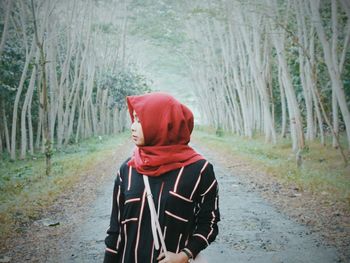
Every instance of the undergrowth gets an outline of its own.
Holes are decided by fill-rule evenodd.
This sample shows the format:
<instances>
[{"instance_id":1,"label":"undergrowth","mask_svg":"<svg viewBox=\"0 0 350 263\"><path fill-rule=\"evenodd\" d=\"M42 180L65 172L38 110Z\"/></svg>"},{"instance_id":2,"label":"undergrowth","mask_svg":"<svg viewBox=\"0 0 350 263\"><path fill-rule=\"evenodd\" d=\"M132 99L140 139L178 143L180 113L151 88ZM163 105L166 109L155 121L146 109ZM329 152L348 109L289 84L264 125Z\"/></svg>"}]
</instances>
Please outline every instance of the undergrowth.
<instances>
[{"instance_id":1,"label":"undergrowth","mask_svg":"<svg viewBox=\"0 0 350 263\"><path fill-rule=\"evenodd\" d=\"M281 139L275 144L265 143L264 138L257 136L251 139L229 133L225 133L218 136L213 129L201 127L196 127L194 137L209 147L222 153L236 156L263 171L276 177L276 179L284 183L295 183L301 191L305 190L328 197L330 204L334 201L346 202L350 209L350 164L346 168L338 149L333 148L331 144L331 138L327 139L326 146L322 146L319 141L307 142L307 147L301 151L301 156L302 160L301 165L297 166L296 155L293 153L290 139L285 138ZM349 159L349 152L345 150L346 153ZM346 149L345 142L343 148Z\"/></svg>"},{"instance_id":2,"label":"undergrowth","mask_svg":"<svg viewBox=\"0 0 350 263\"><path fill-rule=\"evenodd\" d=\"M55 150L52 160L52 171L50 176L45 176L45 158L43 154L38 154L25 160L17 160L13 162L6 159L0 160L0 235L3 237L11 231L22 231L22 227L30 221L39 219L43 210L54 202L54 200L66 191L74 186L82 176L96 164L112 155L122 143L126 140L128 135L124 133L113 137L94 137L86 140L78 144L69 145L60 151Z\"/></svg>"}]
</instances>

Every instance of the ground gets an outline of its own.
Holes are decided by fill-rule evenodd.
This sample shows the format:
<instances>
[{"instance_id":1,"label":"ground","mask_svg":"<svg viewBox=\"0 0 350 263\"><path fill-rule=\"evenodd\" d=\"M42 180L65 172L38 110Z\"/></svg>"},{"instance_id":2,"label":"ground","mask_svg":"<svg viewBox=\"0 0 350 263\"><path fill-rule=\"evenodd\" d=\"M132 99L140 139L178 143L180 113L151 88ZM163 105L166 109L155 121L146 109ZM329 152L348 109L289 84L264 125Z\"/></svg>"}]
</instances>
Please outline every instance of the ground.
<instances>
[{"instance_id":1,"label":"ground","mask_svg":"<svg viewBox=\"0 0 350 263\"><path fill-rule=\"evenodd\" d=\"M220 198L221 221L219 225L220 232L216 241L203 252L209 262L288 262L292 263L301 262L316 263L337 262L350 262L348 247L348 232L338 230L338 239L332 234L332 229L341 227L340 223L350 219L335 205L334 210L320 211L320 204L314 201L312 197L296 188L278 183L275 179L254 169L247 164L236 158L225 156L214 151L210 151L198 143L193 146L213 163L219 184ZM43 215L41 219L24 226L22 233L15 233L11 239L6 240L5 244L1 251L0 262L102 262L104 251L104 242L105 232L108 226L114 177L120 164L131 152L133 146L127 143L116 150L113 157L96 164L95 168L88 171L73 190L64 193ZM344 237L340 236L342 232Z\"/></svg>"}]
</instances>

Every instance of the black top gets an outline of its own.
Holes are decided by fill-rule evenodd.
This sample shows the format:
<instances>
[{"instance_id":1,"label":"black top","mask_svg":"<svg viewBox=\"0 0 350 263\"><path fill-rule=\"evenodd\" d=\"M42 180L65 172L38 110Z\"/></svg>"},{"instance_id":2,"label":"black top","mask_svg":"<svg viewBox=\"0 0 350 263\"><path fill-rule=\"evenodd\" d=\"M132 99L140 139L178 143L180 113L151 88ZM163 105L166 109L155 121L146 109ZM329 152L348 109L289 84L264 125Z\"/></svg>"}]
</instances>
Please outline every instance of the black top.
<instances>
[{"instance_id":1,"label":"black top","mask_svg":"<svg viewBox=\"0 0 350 263\"><path fill-rule=\"evenodd\" d=\"M200 160L192 164L166 173L157 177L148 177L156 209L159 216L159 220L163 233L168 251L177 253L183 248L188 248L195 256L215 239L218 233L217 223L220 219L218 204L218 186L212 165L205 160ZM160 252L154 248L149 209L147 201L145 188L142 176L133 168L127 165L127 160L122 164L115 181L113 197L113 204L110 224L105 241L106 246L105 263L135 263L144 263L148 262L155 263Z\"/></svg>"}]
</instances>

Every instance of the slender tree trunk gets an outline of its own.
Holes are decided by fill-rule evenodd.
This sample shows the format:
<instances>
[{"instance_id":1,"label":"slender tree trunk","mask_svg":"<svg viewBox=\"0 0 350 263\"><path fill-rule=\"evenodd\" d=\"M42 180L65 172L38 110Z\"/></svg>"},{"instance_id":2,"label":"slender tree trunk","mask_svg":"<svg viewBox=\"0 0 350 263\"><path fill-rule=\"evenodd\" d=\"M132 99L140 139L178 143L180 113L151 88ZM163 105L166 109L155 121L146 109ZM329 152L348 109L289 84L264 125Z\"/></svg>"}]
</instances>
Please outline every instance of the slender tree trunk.
<instances>
[{"instance_id":1,"label":"slender tree trunk","mask_svg":"<svg viewBox=\"0 0 350 263\"><path fill-rule=\"evenodd\" d=\"M11 150L10 139L8 126L6 114L5 105L4 99L2 102L2 115L4 130L5 142L6 148L9 154L11 154Z\"/></svg>"},{"instance_id":2,"label":"slender tree trunk","mask_svg":"<svg viewBox=\"0 0 350 263\"><path fill-rule=\"evenodd\" d=\"M126 46L127 28L128 13L127 6L127 2L126 0L122 0L124 1L124 14L123 25L122 42L121 48L122 48L122 66L123 70L125 68L126 58Z\"/></svg>"},{"instance_id":3,"label":"slender tree trunk","mask_svg":"<svg viewBox=\"0 0 350 263\"><path fill-rule=\"evenodd\" d=\"M2 157L3 153L3 149L2 134L2 130L0 130L0 154Z\"/></svg>"},{"instance_id":4,"label":"slender tree trunk","mask_svg":"<svg viewBox=\"0 0 350 263\"><path fill-rule=\"evenodd\" d=\"M315 22L316 31L321 42L324 54L325 61L330 77L332 85L332 89L337 99L346 128L348 144L350 150L350 113L345 99L346 97L344 91L343 83L341 79L339 68L339 64L337 56L337 1L332 1L332 47L327 39L321 20L319 10L320 4L320 0L310 0L311 9L313 18Z\"/></svg>"},{"instance_id":5,"label":"slender tree trunk","mask_svg":"<svg viewBox=\"0 0 350 263\"><path fill-rule=\"evenodd\" d=\"M312 82L312 74L311 69L312 68L308 67L307 58L306 59L304 51L308 45L308 41L309 35L306 26L305 16L304 12L305 6L302 6L301 0L295 1L295 7L297 26L298 47L299 59L299 65L300 69L299 74L301 79L301 83L303 90L303 94L305 103L306 111L306 140L312 141L314 140L313 113L313 103L311 91L312 85L314 85Z\"/></svg>"},{"instance_id":6,"label":"slender tree trunk","mask_svg":"<svg viewBox=\"0 0 350 263\"><path fill-rule=\"evenodd\" d=\"M33 130L32 119L31 110L31 106L32 104L33 92L30 96L28 105L27 118L28 125L29 143L29 151L31 156L35 155L34 154L34 146L33 137L34 139Z\"/></svg>"},{"instance_id":7,"label":"slender tree trunk","mask_svg":"<svg viewBox=\"0 0 350 263\"><path fill-rule=\"evenodd\" d=\"M81 129L81 126L83 121L84 115L83 117L83 112L85 100L84 99L86 96L86 85L83 85L83 89L81 98L80 102L80 106L78 110L79 115L78 113L77 127L75 137L75 143L78 143L79 137L83 137L81 136L83 133L83 129Z\"/></svg>"},{"instance_id":8,"label":"slender tree trunk","mask_svg":"<svg viewBox=\"0 0 350 263\"><path fill-rule=\"evenodd\" d=\"M33 55L35 44L34 38L29 52L26 56L25 62L20 81L18 86L14 104L13 109L12 121L11 142L11 157L10 155L11 160L15 160L16 158L16 150L17 146L16 142L17 130L17 121L18 109L20 97L22 93L24 82L25 81L29 65Z\"/></svg>"},{"instance_id":9,"label":"slender tree trunk","mask_svg":"<svg viewBox=\"0 0 350 263\"><path fill-rule=\"evenodd\" d=\"M42 134L43 113L41 102L42 102L42 94L41 89L40 82L42 78L41 77L41 72L40 74L40 78L38 78L38 99L39 103L38 108L38 122L36 136L35 148L38 149L40 149L40 145Z\"/></svg>"},{"instance_id":10,"label":"slender tree trunk","mask_svg":"<svg viewBox=\"0 0 350 263\"><path fill-rule=\"evenodd\" d=\"M93 102L91 101L90 100L89 106L91 117L92 125L93 135L96 136L98 135L98 127L97 114L97 110Z\"/></svg>"},{"instance_id":11,"label":"slender tree trunk","mask_svg":"<svg viewBox=\"0 0 350 263\"><path fill-rule=\"evenodd\" d=\"M32 73L30 79L29 85L26 93L24 102L22 107L21 116L21 148L20 159L25 159L26 155L27 147L28 143L27 142L28 140L26 122L26 116L29 105L30 99L33 93L34 89L36 73L36 67L33 67Z\"/></svg>"},{"instance_id":12,"label":"slender tree trunk","mask_svg":"<svg viewBox=\"0 0 350 263\"><path fill-rule=\"evenodd\" d=\"M284 138L286 135L286 129L287 117L286 102L284 86L282 79L281 67L278 67L278 79L280 92L281 102L281 112L282 110L281 117L281 138Z\"/></svg>"},{"instance_id":13,"label":"slender tree trunk","mask_svg":"<svg viewBox=\"0 0 350 263\"><path fill-rule=\"evenodd\" d=\"M72 97L72 93L74 93L74 88L71 88L71 91L69 91L69 86L68 81L69 77L68 72L69 65L71 61L72 56L71 51L72 48L69 44L69 50L64 63L61 77L59 87L58 103L57 116L57 142L56 146L58 150L62 148L62 144L64 137L64 133L66 129L67 125L67 118L69 110ZM64 109L64 101L66 104L65 111ZM65 92L70 95L66 96L65 97Z\"/></svg>"},{"instance_id":14,"label":"slender tree trunk","mask_svg":"<svg viewBox=\"0 0 350 263\"><path fill-rule=\"evenodd\" d=\"M65 109L63 117L63 125L62 129L64 144L65 146L69 142L73 125L73 121L75 112L76 102L79 90L79 88L82 72L82 64L80 60L78 58L80 55L82 51L80 49L81 46L79 44L78 49L78 54L75 59L75 62L73 78L72 87L69 93L69 95L66 95L65 104ZM86 55L85 51L82 60L86 59L85 58L85 53ZM58 143L61 144L61 142Z\"/></svg>"},{"instance_id":15,"label":"slender tree trunk","mask_svg":"<svg viewBox=\"0 0 350 263\"><path fill-rule=\"evenodd\" d=\"M49 110L48 93L47 89L46 70L46 58L44 48L44 41L40 42L39 40L38 31L35 12L33 0L31 0L32 13L33 17L34 27L35 40L38 47L40 51L40 57L41 77L41 81L43 100L43 123L44 133L45 145L46 167L46 175L49 176L51 172L51 162L52 150L50 130L49 121ZM48 8L46 11L48 12Z\"/></svg>"},{"instance_id":16,"label":"slender tree trunk","mask_svg":"<svg viewBox=\"0 0 350 263\"><path fill-rule=\"evenodd\" d=\"M332 92L332 108L333 126L334 132L332 136L333 140L332 139L332 144L334 148L338 148L339 146L337 138L338 138L339 134L339 124L338 109L338 105L336 96L334 92Z\"/></svg>"},{"instance_id":17,"label":"slender tree trunk","mask_svg":"<svg viewBox=\"0 0 350 263\"><path fill-rule=\"evenodd\" d=\"M56 66L57 68L57 51L58 47L57 43L56 34L57 34L56 29L54 26L49 25L49 29L50 33L47 37L51 40L46 46L46 51L48 63L46 68L48 77L48 98L49 104L48 110L49 122L50 138L50 142L53 143L55 138L55 128L57 119L58 105L59 101L60 93L58 82L57 71Z\"/></svg>"},{"instance_id":18,"label":"slender tree trunk","mask_svg":"<svg viewBox=\"0 0 350 263\"><path fill-rule=\"evenodd\" d=\"M322 109L323 105L321 105L322 102L318 100L317 93L317 88L315 85L312 90L312 94L315 107L317 119L319 126L319 130L321 145L325 145L324 133L323 124L323 120L322 115L320 110L320 106ZM316 77L313 78L316 79Z\"/></svg>"},{"instance_id":19,"label":"slender tree trunk","mask_svg":"<svg viewBox=\"0 0 350 263\"><path fill-rule=\"evenodd\" d=\"M273 41L276 48L278 62L281 67L282 78L284 83L285 92L287 100L288 110L290 122L290 126L292 137L293 145L293 149L296 153L300 149L304 149L304 137L302 124L301 120L301 116L294 89L292 83L290 73L288 69L287 62L285 57L284 42L284 37L277 37L277 35L273 35Z\"/></svg>"}]
</instances>

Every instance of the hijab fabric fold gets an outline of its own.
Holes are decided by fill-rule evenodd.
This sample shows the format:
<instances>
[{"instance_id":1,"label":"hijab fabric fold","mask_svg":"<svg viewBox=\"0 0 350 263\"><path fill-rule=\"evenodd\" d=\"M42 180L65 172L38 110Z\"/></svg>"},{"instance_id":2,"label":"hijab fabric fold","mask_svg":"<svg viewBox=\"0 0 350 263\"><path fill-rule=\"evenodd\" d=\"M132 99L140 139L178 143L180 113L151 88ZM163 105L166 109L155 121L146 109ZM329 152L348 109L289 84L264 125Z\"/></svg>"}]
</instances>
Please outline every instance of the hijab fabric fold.
<instances>
[{"instance_id":1,"label":"hijab fabric fold","mask_svg":"<svg viewBox=\"0 0 350 263\"><path fill-rule=\"evenodd\" d=\"M184 105L168 94L158 92L137 96L127 96L127 103L131 119L133 122L133 111L135 111L141 123L145 141L145 145L136 147L134 151L133 155L128 164L135 168L139 173L151 176L158 176L170 171L190 164L204 158L188 145L194 125L193 113Z\"/></svg>"}]
</instances>

